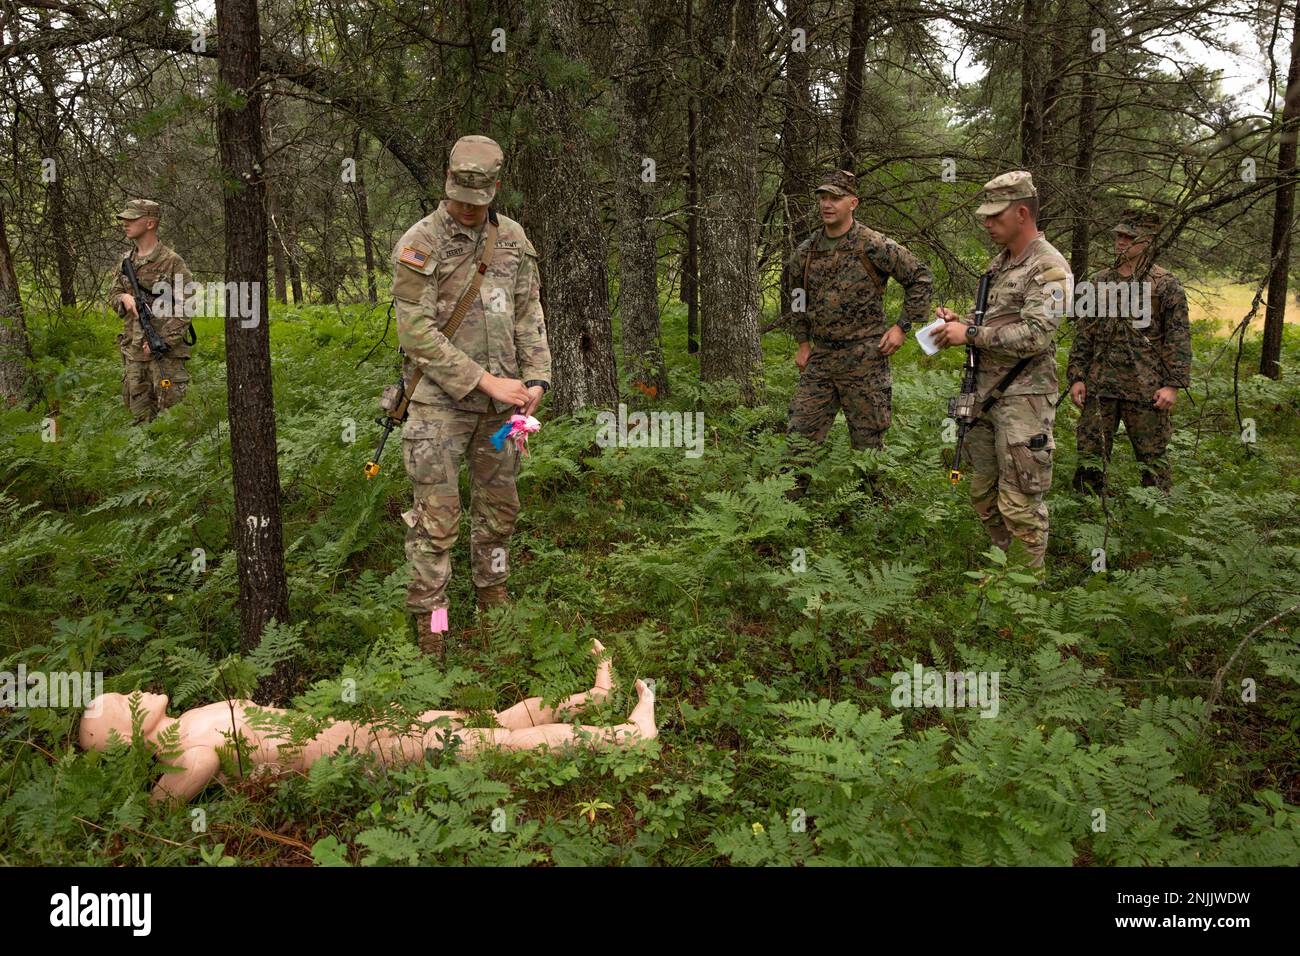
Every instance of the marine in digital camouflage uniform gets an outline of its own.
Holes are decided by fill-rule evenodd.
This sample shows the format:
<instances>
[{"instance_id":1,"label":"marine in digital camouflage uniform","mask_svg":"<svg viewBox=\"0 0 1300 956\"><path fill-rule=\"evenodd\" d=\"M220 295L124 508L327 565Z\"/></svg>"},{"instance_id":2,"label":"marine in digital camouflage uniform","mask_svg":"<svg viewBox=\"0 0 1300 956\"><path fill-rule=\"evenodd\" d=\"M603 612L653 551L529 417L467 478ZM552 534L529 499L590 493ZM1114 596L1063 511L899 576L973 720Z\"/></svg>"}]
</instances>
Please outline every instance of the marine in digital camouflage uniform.
<instances>
[{"instance_id":1,"label":"marine in digital camouflage uniform","mask_svg":"<svg viewBox=\"0 0 1300 956\"><path fill-rule=\"evenodd\" d=\"M1029 171L1012 171L985 184L982 203L976 210L991 238L1005 248L988 266L993 275L983 326L973 327L973 311L964 318L947 309L937 309L939 316L948 320L946 345L973 344L978 351L977 402L982 402L1022 357L1031 359L993 406L969 432L965 444L971 466L971 500L994 545L1008 551L1014 537L1021 540L1029 555L1031 566L1043 566L1048 541L1049 519L1045 496L1052 483L1054 441L1053 432L1058 396L1055 355L1056 337L1070 295L1071 273L1067 260L1037 231L1037 194Z\"/></svg>"},{"instance_id":2,"label":"marine in digital camouflage uniform","mask_svg":"<svg viewBox=\"0 0 1300 956\"><path fill-rule=\"evenodd\" d=\"M1187 298L1177 276L1147 260L1145 253L1152 236L1159 230L1159 217L1149 212L1129 211L1115 227L1118 265L1096 273L1094 284L1150 281L1150 314L1115 316L1097 314L1078 317L1068 370L1072 400L1083 408L1076 434L1079 462L1073 481L1075 489L1095 493L1101 492L1116 430L1122 420L1142 471L1142 484L1170 492L1173 479L1166 452L1173 431L1171 411L1180 389L1190 387L1191 340Z\"/></svg>"},{"instance_id":3,"label":"marine in digital camouflage uniform","mask_svg":"<svg viewBox=\"0 0 1300 956\"><path fill-rule=\"evenodd\" d=\"M533 413L550 383L551 363L542 308L536 251L517 222L499 215L496 247L477 297L450 340L441 333L481 259L487 231L486 215L496 190L503 157L499 145L485 136L466 136L457 141L451 152L444 200L437 209L406 231L393 249L393 286L399 343L405 354L404 378L409 383L417 366L423 371L402 432L403 458L414 487L414 507L404 514L407 556L414 569L406 604L416 619L421 649L434 653L443 651L451 550L458 535L461 513L458 480L462 460L468 457L471 492L471 571L480 607L508 601L509 544L519 509L516 481L519 454L510 441L498 452L489 439L515 412Z\"/></svg>"},{"instance_id":4,"label":"marine in digital camouflage uniform","mask_svg":"<svg viewBox=\"0 0 1300 956\"><path fill-rule=\"evenodd\" d=\"M790 408L788 431L796 448L792 457L807 461L807 444L823 442L841 407L845 414L852 448L880 448L892 418L892 392L889 357L901 345L913 322L926 317L932 293L932 276L928 268L900 244L852 219L857 197L855 176L846 170L826 174L816 191L822 201L824 225L798 247L788 265L785 280L794 300L802 289L805 309L792 309L791 325L800 348L801 374ZM903 315L890 327L885 316L883 298L887 282L892 277L904 287ZM843 208L849 219L846 230L835 236L829 235L832 205L823 197L851 197L855 201ZM808 480L803 474L791 497L801 497Z\"/></svg>"},{"instance_id":5,"label":"marine in digital camouflage uniform","mask_svg":"<svg viewBox=\"0 0 1300 956\"><path fill-rule=\"evenodd\" d=\"M151 298L156 330L171 348L164 356L156 357L150 352L135 311L134 297L126 276L121 273L119 257L109 297L110 306L124 319L123 332L116 337L124 363L123 398L137 425L152 421L160 412L179 403L183 399L190 377L186 364L191 356L187 340L191 322L185 311L185 288L192 280L184 259L157 239L156 233L161 211L159 204L150 200L134 199L127 202L117 217L127 235L135 244L129 253L141 290ZM163 296L155 300L153 296L163 292L163 284L167 287ZM141 245L149 251L140 252Z\"/></svg>"}]
</instances>

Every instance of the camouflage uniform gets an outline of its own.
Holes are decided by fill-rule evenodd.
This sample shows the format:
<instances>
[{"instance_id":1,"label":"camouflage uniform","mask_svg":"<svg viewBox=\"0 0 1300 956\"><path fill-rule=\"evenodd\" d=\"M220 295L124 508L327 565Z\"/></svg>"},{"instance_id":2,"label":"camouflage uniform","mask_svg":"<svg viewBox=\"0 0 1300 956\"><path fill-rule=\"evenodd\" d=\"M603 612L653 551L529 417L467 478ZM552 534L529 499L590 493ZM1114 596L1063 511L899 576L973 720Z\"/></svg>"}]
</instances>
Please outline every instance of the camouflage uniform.
<instances>
[{"instance_id":1,"label":"camouflage uniform","mask_svg":"<svg viewBox=\"0 0 1300 956\"><path fill-rule=\"evenodd\" d=\"M116 337L124 364L123 399L137 425L151 421L162 411L179 403L184 396L189 379L186 364L190 357L190 347L185 341L191 325L183 307L185 286L193 280L183 259L160 241L148 255L141 255L133 248L129 254L142 291L152 297L167 288L167 296L151 303L155 316L155 329L171 348L165 355L156 358L144 353L145 336L135 315L127 313L121 304L123 295L132 294L128 280L120 271L121 258L109 294L110 306L124 318L123 332ZM130 200L118 219L159 218L159 204L146 200Z\"/></svg>"},{"instance_id":2,"label":"camouflage uniform","mask_svg":"<svg viewBox=\"0 0 1300 956\"><path fill-rule=\"evenodd\" d=\"M478 296L450 341L441 333L482 256L487 227L465 227L448 213L445 200L435 211L407 230L393 249L394 294L399 343L406 356L404 374L409 383L417 366L424 372L413 394L402 434L403 460L414 487L414 506L402 516L407 524L406 554L414 569L407 597L408 611L425 613L447 606L446 588L451 574L449 553L458 535L461 513L458 482L461 460L468 456L471 490L471 570L476 588L503 585L508 576L508 547L520 506L515 485L519 454L511 442L500 452L488 440L517 410L494 400L476 386L485 371L505 377L550 383L550 357L540 299L540 281L535 251L518 222L499 215L497 244ZM453 148L447 195L479 206L490 202L501 163L501 148L485 137L465 137Z\"/></svg>"},{"instance_id":3,"label":"camouflage uniform","mask_svg":"<svg viewBox=\"0 0 1300 956\"><path fill-rule=\"evenodd\" d=\"M1143 328L1136 327L1144 317L1104 316L1079 317L1068 369L1070 383L1084 382L1087 390L1077 432L1079 463L1073 482L1076 489L1100 492L1119 422L1123 422L1142 472L1142 484L1170 492L1172 475L1166 452L1173 429L1170 411L1154 408L1154 396L1161 387L1186 388L1190 387L1191 339L1186 295L1176 275L1151 264L1145 278L1152 283L1150 324ZM1129 214L1114 230L1136 236L1153 234L1159 223L1148 215ZM1098 272L1093 283L1129 283L1137 278L1141 268L1128 278L1112 268Z\"/></svg>"},{"instance_id":4,"label":"camouflage uniform","mask_svg":"<svg viewBox=\"0 0 1300 956\"><path fill-rule=\"evenodd\" d=\"M821 228L798 247L786 270L787 288L804 290L806 310L793 312L791 325L798 343L812 341L813 349L800 378L790 408L788 433L820 444L843 407L853 449L880 448L892 417L892 394L889 361L877 346L888 327L882 299L890 276L904 286L903 316L895 323L906 333L914 321L925 318L931 300L932 280L930 270L902 245L855 221L846 234L831 238ZM816 191L855 195L854 176L841 170L830 174Z\"/></svg>"},{"instance_id":5,"label":"camouflage uniform","mask_svg":"<svg viewBox=\"0 0 1300 956\"><path fill-rule=\"evenodd\" d=\"M984 324L970 341L978 351L977 393L981 402L1021 358L1032 358L1000 398L969 432L965 443L972 469L971 500L993 543L1006 550L1015 536L1023 542L1034 566L1043 565L1049 532L1048 510L1044 499L1052 480L1054 442L1053 431L1058 395L1055 358L1055 339L1069 294L1071 274L1067 260L1040 234L1015 258L1005 249L989 265L993 273ZM1017 171L997 177L985 185L985 202L976 210L979 216L998 214L1014 200L1036 195L1029 172ZM973 323L973 312L963 321Z\"/></svg>"}]
</instances>

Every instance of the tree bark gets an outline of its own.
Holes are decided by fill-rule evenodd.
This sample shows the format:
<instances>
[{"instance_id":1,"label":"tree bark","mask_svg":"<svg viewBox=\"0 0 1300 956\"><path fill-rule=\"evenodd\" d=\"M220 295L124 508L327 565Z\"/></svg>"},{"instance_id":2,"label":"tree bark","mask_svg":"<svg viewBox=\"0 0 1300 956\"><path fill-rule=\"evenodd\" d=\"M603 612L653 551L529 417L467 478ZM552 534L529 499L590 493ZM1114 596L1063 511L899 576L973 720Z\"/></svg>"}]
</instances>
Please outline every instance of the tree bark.
<instances>
[{"instance_id":1,"label":"tree bark","mask_svg":"<svg viewBox=\"0 0 1300 956\"><path fill-rule=\"evenodd\" d=\"M552 367L555 413L564 415L588 406L611 408L617 403L618 396L607 278L607 245L602 228L590 159L595 153L577 114L579 109L572 89L550 83L533 46L530 72L536 78L531 91L534 123L519 164L527 214L525 226L538 250ZM550 49L575 62L584 59L574 0L555 0L546 4L545 15Z\"/></svg>"},{"instance_id":2,"label":"tree bark","mask_svg":"<svg viewBox=\"0 0 1300 956\"><path fill-rule=\"evenodd\" d=\"M617 127L614 196L618 227L619 257L619 306L624 370L632 385L652 397L663 397L668 391L659 312L657 243L653 218L658 180L657 165L651 181L644 161L651 159L648 129L652 95L652 57L647 20L654 6L645 0L625 0L615 7L615 68L620 77L614 87L614 104Z\"/></svg>"},{"instance_id":3,"label":"tree bark","mask_svg":"<svg viewBox=\"0 0 1300 956\"><path fill-rule=\"evenodd\" d=\"M863 87L863 77L869 20L867 0L854 0L848 57L846 66L845 89L841 114L841 145L840 168L857 173L858 129Z\"/></svg>"},{"instance_id":4,"label":"tree bark","mask_svg":"<svg viewBox=\"0 0 1300 956\"><path fill-rule=\"evenodd\" d=\"M1056 0L1053 22L1047 42L1050 49L1050 64L1041 88L1042 118L1042 142L1040 162L1035 178L1040 203L1039 228L1045 230L1052 219L1060 215L1060 190L1056 181L1056 167L1042 160L1064 154L1061 139L1062 81L1068 66L1068 49L1065 39L1070 29L1072 12L1069 0Z\"/></svg>"},{"instance_id":5,"label":"tree bark","mask_svg":"<svg viewBox=\"0 0 1300 956\"><path fill-rule=\"evenodd\" d=\"M1097 77L1102 66L1100 55L1088 57L1091 47L1091 25L1081 27L1085 54L1085 67L1081 80L1073 188L1074 221L1071 240L1071 268L1076 281L1088 278L1091 234L1091 185L1096 133Z\"/></svg>"},{"instance_id":6,"label":"tree bark","mask_svg":"<svg viewBox=\"0 0 1300 956\"><path fill-rule=\"evenodd\" d=\"M756 82L759 71L758 28L760 9L757 0L706 0L701 6L696 38L706 80L702 102L709 121L700 124L700 300L703 319L700 368L702 381L736 380L746 401L755 400L762 386L762 365L758 326L759 304L757 273L757 133L760 123Z\"/></svg>"},{"instance_id":7,"label":"tree bark","mask_svg":"<svg viewBox=\"0 0 1300 956\"><path fill-rule=\"evenodd\" d=\"M1021 145L1021 163L1036 177L1040 176L1043 142L1041 55L1041 24L1044 0L1023 0L1022 10L1020 123Z\"/></svg>"},{"instance_id":8,"label":"tree bark","mask_svg":"<svg viewBox=\"0 0 1300 956\"><path fill-rule=\"evenodd\" d=\"M8 405L27 402L31 379L32 352L23 314L20 290L6 231L3 203L0 203L0 394Z\"/></svg>"},{"instance_id":9,"label":"tree bark","mask_svg":"<svg viewBox=\"0 0 1300 956\"><path fill-rule=\"evenodd\" d=\"M300 263L300 251L298 239L298 225L296 212L291 208L284 214L287 221L288 236L287 255L289 276L294 305L300 305L305 302Z\"/></svg>"},{"instance_id":10,"label":"tree bark","mask_svg":"<svg viewBox=\"0 0 1300 956\"><path fill-rule=\"evenodd\" d=\"M782 189L783 220L785 224L782 251L781 316L788 314L790 306L790 289L785 280L789 263L795 249L813 228L812 171L811 146L814 138L815 120L811 103L809 53L806 49L801 52L792 49L792 32L798 27L811 34L810 0L791 0L787 4L785 109L782 128L780 154L783 168Z\"/></svg>"},{"instance_id":11,"label":"tree bark","mask_svg":"<svg viewBox=\"0 0 1300 956\"><path fill-rule=\"evenodd\" d=\"M353 157L356 163L356 178L353 184L363 242L368 300L371 305L377 304L377 286L375 274L375 262L374 243L363 171L362 155L363 149L362 132L359 128L354 132L353 147Z\"/></svg>"},{"instance_id":12,"label":"tree bark","mask_svg":"<svg viewBox=\"0 0 1300 956\"><path fill-rule=\"evenodd\" d=\"M1288 287L1297 162L1297 134L1300 130L1300 0L1297 0L1293 21L1292 39L1283 113L1278 165L1278 178L1283 184L1276 194L1270 250L1271 273L1269 278L1260 367L1261 374L1277 380L1281 374L1281 345Z\"/></svg>"},{"instance_id":13,"label":"tree bark","mask_svg":"<svg viewBox=\"0 0 1300 956\"><path fill-rule=\"evenodd\" d=\"M681 298L687 309L687 354L696 354L699 350L698 240L699 234L698 133L698 105L695 89L698 84L696 63L687 64L686 69L692 73L691 87L687 96L687 180L686 184L687 224L686 250L683 258L680 285ZM694 31L693 0L686 0L685 35L687 49L694 51Z\"/></svg>"},{"instance_id":14,"label":"tree bark","mask_svg":"<svg viewBox=\"0 0 1300 956\"><path fill-rule=\"evenodd\" d=\"M76 304L75 281L75 269L67 227L67 206L63 185L66 168L60 148L61 132L59 124L58 96L51 78L61 74L48 51L44 51L38 56L39 78L46 115L40 125L39 136L44 158L55 159L55 177L48 183L46 220L50 223L52 244L60 293L60 306L73 308Z\"/></svg>"},{"instance_id":15,"label":"tree bark","mask_svg":"<svg viewBox=\"0 0 1300 956\"><path fill-rule=\"evenodd\" d=\"M248 654L260 643L264 629L271 621L288 622L288 595L283 556L280 497L266 293L267 234L262 133L258 84L260 48L257 0L218 0L216 10L220 38L219 81L243 99L242 104L224 98L217 112L217 128L223 177L235 187L223 191L226 281L251 290L257 319L241 315L236 303L226 302L225 326L229 426L232 450L239 591L241 650ZM292 668L282 665L258 687L263 699L277 703L287 702L292 693Z\"/></svg>"}]
</instances>

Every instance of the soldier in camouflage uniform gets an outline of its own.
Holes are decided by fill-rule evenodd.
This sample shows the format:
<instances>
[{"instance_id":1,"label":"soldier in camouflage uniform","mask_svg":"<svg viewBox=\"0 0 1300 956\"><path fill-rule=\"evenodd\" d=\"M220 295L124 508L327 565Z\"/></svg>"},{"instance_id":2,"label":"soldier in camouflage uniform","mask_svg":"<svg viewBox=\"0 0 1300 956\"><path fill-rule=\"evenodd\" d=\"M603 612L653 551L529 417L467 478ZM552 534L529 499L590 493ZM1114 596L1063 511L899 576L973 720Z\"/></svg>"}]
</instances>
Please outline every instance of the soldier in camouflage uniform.
<instances>
[{"instance_id":1,"label":"soldier in camouflage uniform","mask_svg":"<svg viewBox=\"0 0 1300 956\"><path fill-rule=\"evenodd\" d=\"M515 413L533 414L549 386L551 363L541 303L536 251L517 222L499 215L497 241L479 293L450 340L442 332L484 254L489 206L499 185L503 154L497 143L480 135L458 139L451 153L444 200L435 211L407 230L393 249L393 286L399 343L405 354L405 379L409 383L417 367L423 376L412 394L402 438L404 462L414 487L414 508L402 515L407 525L406 554L414 569L407 597L407 610L416 615L420 647L430 654L445 650L447 587L451 573L449 553L458 535L461 513L458 485L461 460L468 456L471 491L471 569L480 608L507 602L508 548L520 505L515 485L519 453L510 441L498 452L489 439Z\"/></svg>"},{"instance_id":2,"label":"soldier in camouflage uniform","mask_svg":"<svg viewBox=\"0 0 1300 956\"><path fill-rule=\"evenodd\" d=\"M150 302L156 319L155 329L171 348L164 356L153 357L138 320L137 306L128 281L118 268L110 290L109 305L124 318L124 329L117 339L124 363L123 398L133 417L133 424L143 424L153 420L158 413L180 402L184 396L189 379L186 364L190 357L189 345L190 321L185 308L185 288L192 280L184 259L157 239L160 205L150 200L129 200L117 217L133 247L129 254L142 292L159 298Z\"/></svg>"},{"instance_id":3,"label":"soldier in camouflage uniform","mask_svg":"<svg viewBox=\"0 0 1300 956\"><path fill-rule=\"evenodd\" d=\"M1092 316L1079 316L1068 371L1071 399L1082 411L1076 436L1080 463L1072 480L1076 490L1101 493L1115 433L1122 420L1142 470L1142 484L1170 492L1173 478L1165 452L1172 434L1171 410L1177 401L1178 389L1190 387L1191 339L1186 295L1176 276L1151 262L1146 254L1151 239L1160 226L1156 215L1136 211L1126 214L1114 229L1118 266L1100 271L1094 278L1095 289L1106 283L1150 282L1149 314L1105 315L1100 293Z\"/></svg>"},{"instance_id":4,"label":"soldier in camouflage uniform","mask_svg":"<svg viewBox=\"0 0 1300 956\"><path fill-rule=\"evenodd\" d=\"M1015 171L998 176L984 186L983 202L976 210L993 242L1005 248L988 267L993 274L984 323L978 330L973 324L973 312L964 317L942 307L936 313L948 323L937 337L947 346L973 345L978 351L977 401L982 402L1023 357L1030 360L997 401L969 432L966 443L972 467L971 496L974 507L994 544L1006 551L1017 537L1029 553L1031 566L1043 566L1049 533L1048 511L1044 499L1052 480L1053 429L1058 398L1054 341L1070 295L1071 272L1066 260L1037 229L1038 197L1029 171Z\"/></svg>"},{"instance_id":5,"label":"soldier in camouflage uniform","mask_svg":"<svg viewBox=\"0 0 1300 956\"><path fill-rule=\"evenodd\" d=\"M901 346L913 322L926 316L931 298L932 273L905 247L853 219L858 200L855 175L847 171L832 171L816 189L824 225L798 247L787 268L786 284L792 291L792 327L799 346L795 361L801 373L790 409L788 432L794 445L805 446L795 456L807 460L806 444L822 442L842 407L853 449L880 448L892 417L892 390L888 357ZM903 315L888 328L882 299L890 276L904 287ZM809 477L803 473L790 497L802 497ZM797 308L801 296L805 308Z\"/></svg>"}]
</instances>

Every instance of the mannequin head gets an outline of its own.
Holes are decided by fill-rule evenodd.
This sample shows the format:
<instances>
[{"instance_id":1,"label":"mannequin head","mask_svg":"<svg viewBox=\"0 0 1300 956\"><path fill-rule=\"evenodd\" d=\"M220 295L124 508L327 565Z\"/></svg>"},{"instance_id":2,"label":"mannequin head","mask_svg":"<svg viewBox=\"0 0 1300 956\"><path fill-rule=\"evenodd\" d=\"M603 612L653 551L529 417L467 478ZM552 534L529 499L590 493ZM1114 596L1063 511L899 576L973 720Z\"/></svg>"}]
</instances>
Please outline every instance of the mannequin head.
<instances>
[{"instance_id":1,"label":"mannequin head","mask_svg":"<svg viewBox=\"0 0 1300 956\"><path fill-rule=\"evenodd\" d=\"M147 736L154 731L165 716L169 700L166 695L141 693L129 696L118 693L105 693L90 701L80 724L79 741L83 749L104 751L109 745L112 731L116 730L123 740L131 740L132 728L130 700L134 697L138 698L140 711L142 715L142 732Z\"/></svg>"}]
</instances>

